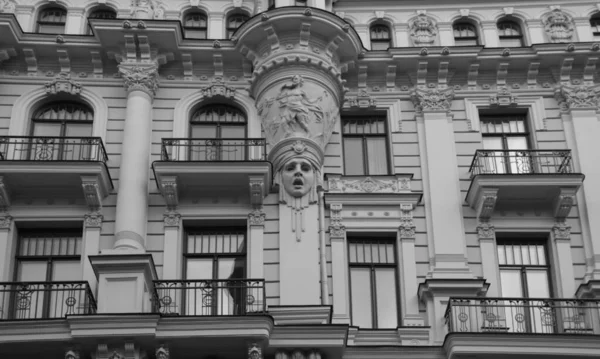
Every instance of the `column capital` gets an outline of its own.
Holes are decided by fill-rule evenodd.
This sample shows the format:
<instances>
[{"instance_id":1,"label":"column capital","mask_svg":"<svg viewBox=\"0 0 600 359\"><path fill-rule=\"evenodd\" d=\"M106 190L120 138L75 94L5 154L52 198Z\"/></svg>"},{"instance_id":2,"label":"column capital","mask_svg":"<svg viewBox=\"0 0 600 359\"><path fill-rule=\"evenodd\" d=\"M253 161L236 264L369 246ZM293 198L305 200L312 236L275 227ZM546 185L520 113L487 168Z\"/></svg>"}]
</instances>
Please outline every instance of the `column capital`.
<instances>
[{"instance_id":1,"label":"column capital","mask_svg":"<svg viewBox=\"0 0 600 359\"><path fill-rule=\"evenodd\" d=\"M153 99L158 89L159 80L158 79L158 65L154 62L145 63L137 62L122 62L118 67L120 73L124 81L125 89L130 93L134 91L141 91L146 93Z\"/></svg>"},{"instance_id":2,"label":"column capital","mask_svg":"<svg viewBox=\"0 0 600 359\"><path fill-rule=\"evenodd\" d=\"M555 97L559 104L561 111L567 112L571 110L593 110L598 111L600 103L598 94L599 90L599 86L591 86L583 85L573 86L561 85L555 89Z\"/></svg>"},{"instance_id":3,"label":"column capital","mask_svg":"<svg viewBox=\"0 0 600 359\"><path fill-rule=\"evenodd\" d=\"M102 226L103 216L101 213L97 212L91 212L93 213L89 213L84 216L84 224L85 228L99 228Z\"/></svg>"},{"instance_id":4,"label":"column capital","mask_svg":"<svg viewBox=\"0 0 600 359\"><path fill-rule=\"evenodd\" d=\"M10 229L12 222L13 218L7 213L0 213L0 229Z\"/></svg>"},{"instance_id":5,"label":"column capital","mask_svg":"<svg viewBox=\"0 0 600 359\"><path fill-rule=\"evenodd\" d=\"M570 240L570 234L571 226L567 225L565 221L557 221L552 228L553 235L555 240Z\"/></svg>"},{"instance_id":6,"label":"column capital","mask_svg":"<svg viewBox=\"0 0 600 359\"><path fill-rule=\"evenodd\" d=\"M483 221L478 224L477 229L478 238L481 239L495 239L495 227L487 221Z\"/></svg>"},{"instance_id":7,"label":"column capital","mask_svg":"<svg viewBox=\"0 0 600 359\"><path fill-rule=\"evenodd\" d=\"M264 226L266 215L261 209L256 209L254 210L248 214L248 223L251 227L258 226Z\"/></svg>"},{"instance_id":8,"label":"column capital","mask_svg":"<svg viewBox=\"0 0 600 359\"><path fill-rule=\"evenodd\" d=\"M167 227L177 227L180 225L181 215L177 212L173 211L169 211L163 215L164 226Z\"/></svg>"},{"instance_id":9,"label":"column capital","mask_svg":"<svg viewBox=\"0 0 600 359\"><path fill-rule=\"evenodd\" d=\"M416 112L449 112L454 95L454 91L451 89L439 90L441 89L416 89L412 92L411 96Z\"/></svg>"}]
</instances>

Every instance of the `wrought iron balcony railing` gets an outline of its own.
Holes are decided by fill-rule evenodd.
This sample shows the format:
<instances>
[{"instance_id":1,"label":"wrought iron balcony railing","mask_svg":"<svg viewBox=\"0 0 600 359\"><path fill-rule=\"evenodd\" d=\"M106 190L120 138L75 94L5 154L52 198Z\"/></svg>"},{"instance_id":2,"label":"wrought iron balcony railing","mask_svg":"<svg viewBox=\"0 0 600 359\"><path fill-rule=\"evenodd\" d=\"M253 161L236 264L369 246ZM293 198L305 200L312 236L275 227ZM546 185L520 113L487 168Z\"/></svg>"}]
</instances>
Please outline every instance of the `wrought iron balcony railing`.
<instances>
[{"instance_id":1,"label":"wrought iron balcony railing","mask_svg":"<svg viewBox=\"0 0 600 359\"><path fill-rule=\"evenodd\" d=\"M572 172L571 150L477 150L471 165L470 170L472 176L480 175L499 174L563 174Z\"/></svg>"},{"instance_id":2,"label":"wrought iron balcony railing","mask_svg":"<svg viewBox=\"0 0 600 359\"><path fill-rule=\"evenodd\" d=\"M164 280L154 282L156 293L157 304L154 311L164 315L199 316L240 316L266 313L266 304L264 284L264 279L229 279L225 280L178 280L174 281Z\"/></svg>"},{"instance_id":3,"label":"wrought iron balcony railing","mask_svg":"<svg viewBox=\"0 0 600 359\"><path fill-rule=\"evenodd\" d=\"M81 281L59 282L0 282L0 320L20 320L64 318L68 315L78 315L95 314L97 309L95 300L87 282Z\"/></svg>"},{"instance_id":4,"label":"wrought iron balcony railing","mask_svg":"<svg viewBox=\"0 0 600 359\"><path fill-rule=\"evenodd\" d=\"M162 140L162 161L204 161L208 162L213 161L266 161L266 140L263 138L250 139L252 138L214 138L208 139L204 138L171 138Z\"/></svg>"},{"instance_id":5,"label":"wrought iron balcony railing","mask_svg":"<svg viewBox=\"0 0 600 359\"><path fill-rule=\"evenodd\" d=\"M9 161L92 161L108 162L108 157L101 138L97 137L57 137L35 136L0 136L0 160Z\"/></svg>"},{"instance_id":6,"label":"wrought iron balcony railing","mask_svg":"<svg viewBox=\"0 0 600 359\"><path fill-rule=\"evenodd\" d=\"M543 334L591 334L600 335L600 300L558 299L518 298L450 298L445 317L449 333L520 333Z\"/></svg>"}]
</instances>

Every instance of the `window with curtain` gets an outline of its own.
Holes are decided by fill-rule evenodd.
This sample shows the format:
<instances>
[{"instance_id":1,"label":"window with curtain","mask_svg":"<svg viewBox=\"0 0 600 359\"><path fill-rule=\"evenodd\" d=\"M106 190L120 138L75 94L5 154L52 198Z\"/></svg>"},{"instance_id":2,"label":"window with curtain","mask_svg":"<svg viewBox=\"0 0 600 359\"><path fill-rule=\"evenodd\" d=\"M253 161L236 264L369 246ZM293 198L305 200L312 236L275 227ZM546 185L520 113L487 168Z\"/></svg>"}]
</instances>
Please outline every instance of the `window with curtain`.
<instances>
[{"instance_id":1,"label":"window with curtain","mask_svg":"<svg viewBox=\"0 0 600 359\"><path fill-rule=\"evenodd\" d=\"M49 7L51 8L46 8L40 11L37 21L37 33L54 34L64 34L65 30L66 20L67 16L67 12L65 9L58 7Z\"/></svg>"},{"instance_id":2,"label":"window with curtain","mask_svg":"<svg viewBox=\"0 0 600 359\"><path fill-rule=\"evenodd\" d=\"M26 282L17 293L14 299L12 315L16 319L27 319L51 317L62 317L67 314L82 314L84 297L78 294L81 287L65 284L48 285L44 283L81 281L82 272L81 265L82 233L81 229L66 230L57 228L50 230L19 230L19 235L16 253L16 269L14 277L16 282ZM79 302L79 306L72 304Z\"/></svg>"},{"instance_id":3,"label":"window with curtain","mask_svg":"<svg viewBox=\"0 0 600 359\"><path fill-rule=\"evenodd\" d=\"M342 131L344 154L345 175L387 175L389 171L387 143L387 131L386 127L387 119L385 115L372 115L358 116L344 115L342 118Z\"/></svg>"},{"instance_id":4,"label":"window with curtain","mask_svg":"<svg viewBox=\"0 0 600 359\"><path fill-rule=\"evenodd\" d=\"M497 27L499 36L499 45L502 47L523 47L523 35L521 27L519 24L513 21L501 21L497 23Z\"/></svg>"},{"instance_id":5,"label":"window with curtain","mask_svg":"<svg viewBox=\"0 0 600 359\"><path fill-rule=\"evenodd\" d=\"M600 13L595 13L590 19L590 24L594 40L600 40Z\"/></svg>"},{"instance_id":6,"label":"window with curtain","mask_svg":"<svg viewBox=\"0 0 600 359\"><path fill-rule=\"evenodd\" d=\"M478 34L476 28L473 24L466 22L458 22L453 25L453 30L455 42L455 46L470 46L479 44L478 38Z\"/></svg>"},{"instance_id":7,"label":"window with curtain","mask_svg":"<svg viewBox=\"0 0 600 359\"><path fill-rule=\"evenodd\" d=\"M40 160L88 160L94 146L90 146L89 143L93 128L93 111L89 106L78 102L59 101L49 103L35 111L31 119L31 135L35 137L31 140L29 148L23 148L23 154L28 153L29 159Z\"/></svg>"},{"instance_id":8,"label":"window with curtain","mask_svg":"<svg viewBox=\"0 0 600 359\"><path fill-rule=\"evenodd\" d=\"M488 152L488 159L480 163L485 167L481 173L496 174L509 174L530 173L534 171L533 164L534 164L529 151L529 134L527 126L527 119L525 114L505 115L480 115L481 130L484 150L500 150L497 152Z\"/></svg>"},{"instance_id":9,"label":"window with curtain","mask_svg":"<svg viewBox=\"0 0 600 359\"><path fill-rule=\"evenodd\" d=\"M117 19L117 12L109 8L104 7L100 7L95 9L89 14L88 19ZM87 34L90 35L93 33L91 26L88 24Z\"/></svg>"},{"instance_id":10,"label":"window with curtain","mask_svg":"<svg viewBox=\"0 0 600 359\"><path fill-rule=\"evenodd\" d=\"M247 302L246 271L246 227L218 227L208 228L188 229L184 251L184 266L185 279L195 281L190 283L186 292L184 308L186 315L240 315L252 310L253 303Z\"/></svg>"},{"instance_id":11,"label":"window with curtain","mask_svg":"<svg viewBox=\"0 0 600 359\"><path fill-rule=\"evenodd\" d=\"M226 31L227 29L227 38L231 38L236 30L244 23L249 19L249 16L248 16L244 14L236 13L238 14L233 14L228 17L227 20Z\"/></svg>"},{"instance_id":12,"label":"window with curtain","mask_svg":"<svg viewBox=\"0 0 600 359\"><path fill-rule=\"evenodd\" d=\"M183 26L186 38L197 39L207 39L207 17L204 13L200 12L193 12L185 15L184 20Z\"/></svg>"},{"instance_id":13,"label":"window with curtain","mask_svg":"<svg viewBox=\"0 0 600 359\"><path fill-rule=\"evenodd\" d=\"M383 24L375 24L370 27L370 32L371 50L387 50L391 45L391 35L390 30L388 26Z\"/></svg>"},{"instance_id":14,"label":"window with curtain","mask_svg":"<svg viewBox=\"0 0 600 359\"><path fill-rule=\"evenodd\" d=\"M545 240L534 240L526 238L512 238L508 239L498 239L497 247L502 293L502 298L551 298L550 268L548 255ZM526 305L517 300L507 300L502 303L504 311L498 314L499 319L505 317L506 322L505 326L509 332L525 332L550 333L554 332L556 313L542 301L532 300Z\"/></svg>"},{"instance_id":15,"label":"window with curtain","mask_svg":"<svg viewBox=\"0 0 600 359\"><path fill-rule=\"evenodd\" d=\"M352 325L364 328L396 328L398 324L399 313L398 306L397 265L395 245L395 240L380 238L371 239L359 238L351 238L348 243L348 248L351 295L351 307Z\"/></svg>"},{"instance_id":16,"label":"window with curtain","mask_svg":"<svg viewBox=\"0 0 600 359\"><path fill-rule=\"evenodd\" d=\"M190 120L190 136L193 142L190 148L190 160L205 161L237 161L245 160L247 152L245 148L246 140L247 119L245 113L238 108L230 105L222 104L213 104L211 105L203 106L193 113Z\"/></svg>"}]
</instances>

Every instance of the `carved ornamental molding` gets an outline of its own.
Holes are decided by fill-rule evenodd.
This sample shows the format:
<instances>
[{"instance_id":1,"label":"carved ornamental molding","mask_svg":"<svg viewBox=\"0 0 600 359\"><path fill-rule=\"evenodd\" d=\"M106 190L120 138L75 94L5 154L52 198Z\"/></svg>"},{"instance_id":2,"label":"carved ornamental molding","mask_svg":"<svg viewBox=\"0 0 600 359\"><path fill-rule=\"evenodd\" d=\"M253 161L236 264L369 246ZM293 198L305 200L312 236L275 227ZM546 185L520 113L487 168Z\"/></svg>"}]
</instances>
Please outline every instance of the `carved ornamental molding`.
<instances>
[{"instance_id":1,"label":"carved ornamental molding","mask_svg":"<svg viewBox=\"0 0 600 359\"><path fill-rule=\"evenodd\" d=\"M233 99L236 94L236 89L232 87L226 85L222 83L216 83L212 85L201 89L201 95L205 98L211 98L215 96L220 96L224 97L228 99Z\"/></svg>"},{"instance_id":2,"label":"carved ornamental molding","mask_svg":"<svg viewBox=\"0 0 600 359\"><path fill-rule=\"evenodd\" d=\"M80 95L82 88L82 84L71 80L71 74L64 72L60 72L53 81L45 83L45 89L46 93L52 95L56 94L63 93L74 95Z\"/></svg>"},{"instance_id":3,"label":"carved ornamental molding","mask_svg":"<svg viewBox=\"0 0 600 359\"><path fill-rule=\"evenodd\" d=\"M330 238L345 238L346 234L346 229L342 222L342 215L341 213L343 205L340 203L332 203L330 206L330 224L329 226Z\"/></svg>"},{"instance_id":4,"label":"carved ornamental molding","mask_svg":"<svg viewBox=\"0 0 600 359\"><path fill-rule=\"evenodd\" d=\"M7 213L0 213L0 229L10 229L11 223L12 225L12 217Z\"/></svg>"},{"instance_id":5,"label":"carved ornamental molding","mask_svg":"<svg viewBox=\"0 0 600 359\"><path fill-rule=\"evenodd\" d=\"M65 354L65 359L80 359L80 356L79 351L75 350L67 350Z\"/></svg>"},{"instance_id":6,"label":"carved ornamental molding","mask_svg":"<svg viewBox=\"0 0 600 359\"><path fill-rule=\"evenodd\" d=\"M571 226L568 226L565 221L557 221L552 228L552 231L555 239L562 239L569 240L570 238L570 234Z\"/></svg>"},{"instance_id":7,"label":"carved ornamental molding","mask_svg":"<svg viewBox=\"0 0 600 359\"><path fill-rule=\"evenodd\" d=\"M554 43L569 42L573 40L573 34L575 26L572 18L568 14L557 8L555 8L549 13L542 17L542 21L544 25L544 29L550 41Z\"/></svg>"},{"instance_id":8,"label":"carved ornamental molding","mask_svg":"<svg viewBox=\"0 0 600 359\"><path fill-rule=\"evenodd\" d=\"M126 342L123 347L109 349L108 344L98 344L97 351L95 357L97 359L123 359L138 358L142 359L146 356L145 352L136 347L134 343Z\"/></svg>"},{"instance_id":9,"label":"carved ornamental molding","mask_svg":"<svg viewBox=\"0 0 600 359\"><path fill-rule=\"evenodd\" d=\"M554 215L557 221L561 222L564 221L570 212L575 202L576 194L577 190L570 188L560 188L560 193L557 197L554 204Z\"/></svg>"},{"instance_id":10,"label":"carved ornamental molding","mask_svg":"<svg viewBox=\"0 0 600 359\"><path fill-rule=\"evenodd\" d=\"M415 239L415 231L416 227L413 221L413 205L410 203L402 203L400 206L401 213L400 218L400 227L399 225L400 238L407 239Z\"/></svg>"},{"instance_id":11,"label":"carved ornamental molding","mask_svg":"<svg viewBox=\"0 0 600 359\"><path fill-rule=\"evenodd\" d=\"M517 106L517 97L513 95L509 89L505 87L501 87L503 88L499 88L498 93L494 95L490 96L490 107L500 107Z\"/></svg>"},{"instance_id":12,"label":"carved ornamental molding","mask_svg":"<svg viewBox=\"0 0 600 359\"><path fill-rule=\"evenodd\" d=\"M417 89L411 93L411 98L415 107L416 111L420 112L439 111L450 111L451 103L454 96L454 91L451 89L439 90L441 89L431 89L427 90Z\"/></svg>"},{"instance_id":13,"label":"carved ornamental molding","mask_svg":"<svg viewBox=\"0 0 600 359\"><path fill-rule=\"evenodd\" d=\"M588 109L590 108L598 110L600 103L598 95L598 86L591 86L581 85L572 87L563 85L559 87L555 90L555 97L563 111L567 111L573 109Z\"/></svg>"},{"instance_id":14,"label":"carved ornamental molding","mask_svg":"<svg viewBox=\"0 0 600 359\"><path fill-rule=\"evenodd\" d=\"M176 209L179 203L178 191L177 182L177 177L173 176L174 177L163 177L160 182L160 186L161 192L166 203L167 210L172 211Z\"/></svg>"},{"instance_id":15,"label":"carved ornamental molding","mask_svg":"<svg viewBox=\"0 0 600 359\"><path fill-rule=\"evenodd\" d=\"M130 14L132 18L137 19L164 19L164 6L161 1L157 0L132 0Z\"/></svg>"},{"instance_id":16,"label":"carved ornamental molding","mask_svg":"<svg viewBox=\"0 0 600 359\"><path fill-rule=\"evenodd\" d=\"M98 212L93 212L95 213L90 213L85 215L84 218L84 226L87 228L100 228L102 225L103 220L103 216L102 214Z\"/></svg>"},{"instance_id":17,"label":"carved ornamental molding","mask_svg":"<svg viewBox=\"0 0 600 359\"><path fill-rule=\"evenodd\" d=\"M484 220L479 223L477 227L477 234L479 239L495 239L495 227L487 221Z\"/></svg>"},{"instance_id":18,"label":"carved ornamental molding","mask_svg":"<svg viewBox=\"0 0 600 359\"><path fill-rule=\"evenodd\" d=\"M256 209L254 210L248 214L248 224L251 226L264 226L265 223L266 215L261 209Z\"/></svg>"},{"instance_id":19,"label":"carved ornamental molding","mask_svg":"<svg viewBox=\"0 0 600 359\"><path fill-rule=\"evenodd\" d=\"M485 190L479 195L479 199L476 207L477 215L480 220L485 221L489 219L493 214L498 197L498 188L491 188L486 190Z\"/></svg>"},{"instance_id":20,"label":"carved ornamental molding","mask_svg":"<svg viewBox=\"0 0 600 359\"><path fill-rule=\"evenodd\" d=\"M123 62L118 67L121 75L124 81L125 88L128 92L137 91L143 91L153 98L158 90L158 65L154 63L145 64L134 62L131 63L127 62Z\"/></svg>"},{"instance_id":21,"label":"carved ornamental molding","mask_svg":"<svg viewBox=\"0 0 600 359\"><path fill-rule=\"evenodd\" d=\"M0 13L14 13L16 8L16 2L13 0L0 0Z\"/></svg>"},{"instance_id":22,"label":"carved ornamental molding","mask_svg":"<svg viewBox=\"0 0 600 359\"><path fill-rule=\"evenodd\" d=\"M97 177L81 176L82 186L85 200L91 212L99 212L102 207L102 199L103 197L101 193L100 188Z\"/></svg>"},{"instance_id":23,"label":"carved ornamental molding","mask_svg":"<svg viewBox=\"0 0 600 359\"><path fill-rule=\"evenodd\" d=\"M160 346L160 347L156 349L155 355L156 359L170 359L170 353L168 348L163 345Z\"/></svg>"},{"instance_id":24,"label":"carved ornamental molding","mask_svg":"<svg viewBox=\"0 0 600 359\"><path fill-rule=\"evenodd\" d=\"M356 179L328 176L328 186L329 192L346 193L401 193L410 191L410 179L406 177L384 178L384 176L376 178L368 177L356 180Z\"/></svg>"},{"instance_id":25,"label":"carved ornamental molding","mask_svg":"<svg viewBox=\"0 0 600 359\"><path fill-rule=\"evenodd\" d=\"M307 351L296 350L289 352L280 350L275 353L275 359L321 359L321 356L319 352L315 350Z\"/></svg>"},{"instance_id":26,"label":"carved ornamental molding","mask_svg":"<svg viewBox=\"0 0 600 359\"><path fill-rule=\"evenodd\" d=\"M424 13L420 13L419 15L409 22L410 36L414 46L419 47L424 47L431 46L434 44L438 31L437 25L435 21Z\"/></svg>"},{"instance_id":27,"label":"carved ornamental molding","mask_svg":"<svg viewBox=\"0 0 600 359\"><path fill-rule=\"evenodd\" d=\"M263 355L261 347L256 343L252 343L248 345L248 359L263 359Z\"/></svg>"},{"instance_id":28,"label":"carved ornamental molding","mask_svg":"<svg viewBox=\"0 0 600 359\"><path fill-rule=\"evenodd\" d=\"M167 227L179 227L181 219L181 215L178 213L174 211L169 211L164 214L163 213L163 218L164 226Z\"/></svg>"},{"instance_id":29,"label":"carved ornamental molding","mask_svg":"<svg viewBox=\"0 0 600 359\"><path fill-rule=\"evenodd\" d=\"M360 89L357 95L353 97L348 95L345 99L349 107L356 108L374 108L377 106L377 102L375 98L370 95L365 89Z\"/></svg>"}]
</instances>

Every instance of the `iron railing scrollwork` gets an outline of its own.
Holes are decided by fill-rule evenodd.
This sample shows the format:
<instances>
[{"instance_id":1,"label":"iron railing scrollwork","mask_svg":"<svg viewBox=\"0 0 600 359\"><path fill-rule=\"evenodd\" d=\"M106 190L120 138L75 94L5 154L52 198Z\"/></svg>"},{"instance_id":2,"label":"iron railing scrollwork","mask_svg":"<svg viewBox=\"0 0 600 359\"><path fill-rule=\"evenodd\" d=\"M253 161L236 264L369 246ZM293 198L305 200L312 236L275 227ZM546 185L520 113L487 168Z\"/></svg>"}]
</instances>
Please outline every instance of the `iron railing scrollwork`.
<instances>
[{"instance_id":1,"label":"iron railing scrollwork","mask_svg":"<svg viewBox=\"0 0 600 359\"><path fill-rule=\"evenodd\" d=\"M0 160L9 161L95 161L107 163L108 157L104 145L100 137L59 137L37 136L0 136Z\"/></svg>"},{"instance_id":2,"label":"iron railing scrollwork","mask_svg":"<svg viewBox=\"0 0 600 359\"><path fill-rule=\"evenodd\" d=\"M499 174L559 174L572 173L572 159L570 150L477 150L471 165L470 170L472 176L480 175Z\"/></svg>"},{"instance_id":3,"label":"iron railing scrollwork","mask_svg":"<svg viewBox=\"0 0 600 359\"><path fill-rule=\"evenodd\" d=\"M154 307L156 312L165 315L196 316L240 316L265 313L266 307L264 279L228 279L226 280L168 280L154 281L157 301Z\"/></svg>"},{"instance_id":4,"label":"iron railing scrollwork","mask_svg":"<svg viewBox=\"0 0 600 359\"><path fill-rule=\"evenodd\" d=\"M54 319L59 318L64 318L69 315L82 315L95 314L97 309L96 303L88 283L84 281L61 281L59 282L0 282L0 320Z\"/></svg>"},{"instance_id":5,"label":"iron railing scrollwork","mask_svg":"<svg viewBox=\"0 0 600 359\"><path fill-rule=\"evenodd\" d=\"M163 161L203 161L210 162L215 161L219 162L224 161L266 161L266 140L262 138L253 139L249 138L169 138L162 140L161 156Z\"/></svg>"},{"instance_id":6,"label":"iron railing scrollwork","mask_svg":"<svg viewBox=\"0 0 600 359\"><path fill-rule=\"evenodd\" d=\"M487 333L491 332L510 333L555 334L591 334L600 335L600 300L566 299L532 298L450 298L445 317L449 333Z\"/></svg>"}]
</instances>

